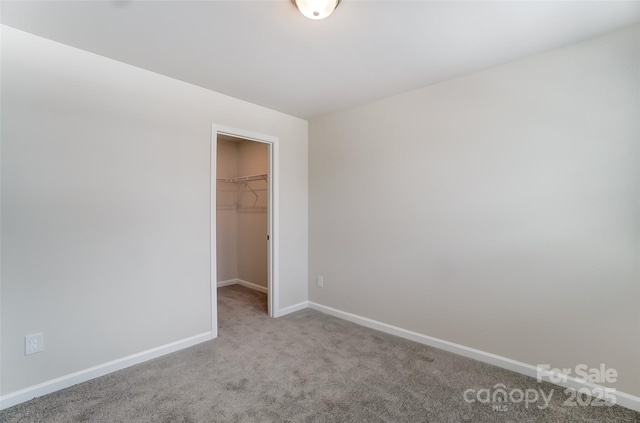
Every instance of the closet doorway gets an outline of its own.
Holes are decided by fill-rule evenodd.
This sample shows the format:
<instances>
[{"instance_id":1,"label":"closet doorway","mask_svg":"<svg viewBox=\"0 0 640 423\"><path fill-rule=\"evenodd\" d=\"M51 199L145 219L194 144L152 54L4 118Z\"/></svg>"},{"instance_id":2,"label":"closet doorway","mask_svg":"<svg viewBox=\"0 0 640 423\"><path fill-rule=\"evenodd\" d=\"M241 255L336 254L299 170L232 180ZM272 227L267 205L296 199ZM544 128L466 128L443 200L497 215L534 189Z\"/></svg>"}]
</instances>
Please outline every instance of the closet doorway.
<instances>
[{"instance_id":1,"label":"closet doorway","mask_svg":"<svg viewBox=\"0 0 640 423\"><path fill-rule=\"evenodd\" d=\"M219 126L213 125L211 152L211 238L212 318L212 330L217 336L217 287L237 284L266 293L268 306L264 313L277 318L278 275L277 270L277 220L276 216L277 194L277 138Z\"/></svg>"}]
</instances>

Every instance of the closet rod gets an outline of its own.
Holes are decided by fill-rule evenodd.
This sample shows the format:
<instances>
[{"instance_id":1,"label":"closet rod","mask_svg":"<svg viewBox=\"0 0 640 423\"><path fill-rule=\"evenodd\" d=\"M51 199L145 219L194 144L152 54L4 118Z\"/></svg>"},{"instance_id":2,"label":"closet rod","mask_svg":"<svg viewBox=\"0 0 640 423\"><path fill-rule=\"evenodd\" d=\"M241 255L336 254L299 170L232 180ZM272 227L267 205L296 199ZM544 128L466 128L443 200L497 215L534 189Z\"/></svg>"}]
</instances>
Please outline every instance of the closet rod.
<instances>
[{"instance_id":1,"label":"closet rod","mask_svg":"<svg viewBox=\"0 0 640 423\"><path fill-rule=\"evenodd\" d=\"M267 181L268 175L269 174L256 174L258 175L239 176L241 177L231 178L217 178L218 181L233 183L245 182L261 180Z\"/></svg>"}]
</instances>

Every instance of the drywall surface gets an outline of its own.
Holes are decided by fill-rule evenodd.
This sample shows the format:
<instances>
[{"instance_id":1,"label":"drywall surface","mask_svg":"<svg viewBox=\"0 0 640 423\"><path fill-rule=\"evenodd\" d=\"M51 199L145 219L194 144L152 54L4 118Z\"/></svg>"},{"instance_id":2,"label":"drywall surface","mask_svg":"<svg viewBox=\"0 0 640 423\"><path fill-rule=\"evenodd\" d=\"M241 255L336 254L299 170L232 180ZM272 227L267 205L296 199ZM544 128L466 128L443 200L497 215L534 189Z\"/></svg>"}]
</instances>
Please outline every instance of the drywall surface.
<instances>
[{"instance_id":1,"label":"drywall surface","mask_svg":"<svg viewBox=\"0 0 640 423\"><path fill-rule=\"evenodd\" d=\"M233 183L218 181L216 188L217 199L216 204L216 242L217 264L217 282L226 281L237 279L238 259L238 237L237 228L238 224L237 205L237 186ZM229 140L217 139L217 178L226 179L236 177L238 173L238 143Z\"/></svg>"},{"instance_id":2,"label":"drywall surface","mask_svg":"<svg viewBox=\"0 0 640 423\"><path fill-rule=\"evenodd\" d=\"M293 117L3 26L2 30L1 221L2 232L1 317L2 332L1 371L2 395L106 362L211 331L210 276L210 158L211 123L279 137L280 150L280 307L286 307L307 300L307 122ZM24 356L24 335L44 332L45 352Z\"/></svg>"},{"instance_id":3,"label":"drywall surface","mask_svg":"<svg viewBox=\"0 0 640 423\"><path fill-rule=\"evenodd\" d=\"M268 196L268 182L259 180L248 182L248 186L238 185L239 194L238 225L238 278L260 286L268 287L268 245L267 236L268 222L267 218ZM239 144L238 166L239 170L239 176L245 176L263 174L268 174L269 154L269 148L267 144L242 140ZM255 192L255 196L251 191Z\"/></svg>"},{"instance_id":4,"label":"drywall surface","mask_svg":"<svg viewBox=\"0 0 640 423\"><path fill-rule=\"evenodd\" d=\"M640 282L639 268L639 83L639 26L615 33L310 121L310 262L309 285L311 301L382 322L530 364L574 369L580 364L597 367L602 363L619 372L616 389L640 396ZM324 275L324 288L316 288L315 275Z\"/></svg>"}]
</instances>

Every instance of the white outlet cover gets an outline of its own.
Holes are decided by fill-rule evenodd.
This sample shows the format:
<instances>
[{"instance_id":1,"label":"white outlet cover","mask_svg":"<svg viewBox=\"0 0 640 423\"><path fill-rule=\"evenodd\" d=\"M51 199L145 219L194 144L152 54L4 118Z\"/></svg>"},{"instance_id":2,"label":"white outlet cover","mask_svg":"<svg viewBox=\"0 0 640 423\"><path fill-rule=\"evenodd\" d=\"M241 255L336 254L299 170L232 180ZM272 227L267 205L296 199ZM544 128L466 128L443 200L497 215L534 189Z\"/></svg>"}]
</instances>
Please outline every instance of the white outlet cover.
<instances>
[{"instance_id":1,"label":"white outlet cover","mask_svg":"<svg viewBox=\"0 0 640 423\"><path fill-rule=\"evenodd\" d=\"M43 351L44 344L43 341L43 333L37 333L35 334L27 335L25 338L25 355L29 355Z\"/></svg>"}]
</instances>

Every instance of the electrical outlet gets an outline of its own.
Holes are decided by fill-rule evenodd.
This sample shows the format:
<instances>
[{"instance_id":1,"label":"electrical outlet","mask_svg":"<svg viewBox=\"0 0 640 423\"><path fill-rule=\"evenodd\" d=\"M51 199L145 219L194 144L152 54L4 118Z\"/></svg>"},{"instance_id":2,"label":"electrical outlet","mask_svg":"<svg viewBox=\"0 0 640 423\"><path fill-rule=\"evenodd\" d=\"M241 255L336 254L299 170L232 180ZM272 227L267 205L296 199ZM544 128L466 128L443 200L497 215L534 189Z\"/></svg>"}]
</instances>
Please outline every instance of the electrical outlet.
<instances>
[{"instance_id":1,"label":"electrical outlet","mask_svg":"<svg viewBox=\"0 0 640 423\"><path fill-rule=\"evenodd\" d=\"M324 279L323 276L317 276L317 285L319 288L323 288L324 283Z\"/></svg>"},{"instance_id":2,"label":"electrical outlet","mask_svg":"<svg viewBox=\"0 0 640 423\"><path fill-rule=\"evenodd\" d=\"M27 335L25 338L25 355L29 355L43 351L43 333L37 333L35 334Z\"/></svg>"}]
</instances>

